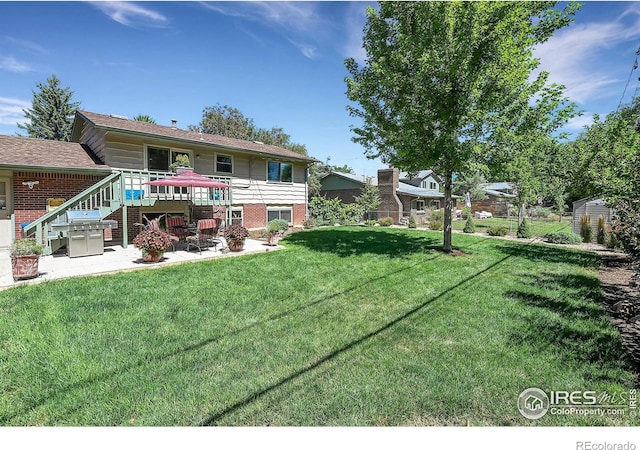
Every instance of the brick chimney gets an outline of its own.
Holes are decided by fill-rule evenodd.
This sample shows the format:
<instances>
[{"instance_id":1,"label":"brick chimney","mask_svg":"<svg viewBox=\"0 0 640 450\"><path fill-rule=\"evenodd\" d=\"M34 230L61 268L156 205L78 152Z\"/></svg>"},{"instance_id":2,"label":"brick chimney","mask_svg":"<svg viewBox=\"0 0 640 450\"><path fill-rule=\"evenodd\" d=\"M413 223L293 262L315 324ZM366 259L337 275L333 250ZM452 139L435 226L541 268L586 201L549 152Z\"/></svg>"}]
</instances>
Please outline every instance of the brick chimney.
<instances>
[{"instance_id":1,"label":"brick chimney","mask_svg":"<svg viewBox=\"0 0 640 450\"><path fill-rule=\"evenodd\" d=\"M392 167L385 169L378 169L378 188L381 201L380 205L378 208L379 218L386 217L387 215L393 218L395 224L399 224L402 216L402 204L396 193L399 186L399 169Z\"/></svg>"}]
</instances>

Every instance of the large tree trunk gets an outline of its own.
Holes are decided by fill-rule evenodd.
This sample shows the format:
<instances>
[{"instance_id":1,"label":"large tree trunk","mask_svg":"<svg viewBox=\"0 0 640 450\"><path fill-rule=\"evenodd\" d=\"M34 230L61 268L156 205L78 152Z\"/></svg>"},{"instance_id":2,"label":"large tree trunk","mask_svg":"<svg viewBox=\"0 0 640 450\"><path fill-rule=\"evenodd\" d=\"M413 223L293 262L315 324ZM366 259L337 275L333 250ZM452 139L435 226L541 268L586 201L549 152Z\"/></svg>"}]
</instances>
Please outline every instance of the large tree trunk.
<instances>
[{"instance_id":1,"label":"large tree trunk","mask_svg":"<svg viewBox=\"0 0 640 450\"><path fill-rule=\"evenodd\" d=\"M452 250L452 201L452 178L453 174L452 171L447 171L445 176L444 195L444 241L443 250L449 254Z\"/></svg>"}]
</instances>

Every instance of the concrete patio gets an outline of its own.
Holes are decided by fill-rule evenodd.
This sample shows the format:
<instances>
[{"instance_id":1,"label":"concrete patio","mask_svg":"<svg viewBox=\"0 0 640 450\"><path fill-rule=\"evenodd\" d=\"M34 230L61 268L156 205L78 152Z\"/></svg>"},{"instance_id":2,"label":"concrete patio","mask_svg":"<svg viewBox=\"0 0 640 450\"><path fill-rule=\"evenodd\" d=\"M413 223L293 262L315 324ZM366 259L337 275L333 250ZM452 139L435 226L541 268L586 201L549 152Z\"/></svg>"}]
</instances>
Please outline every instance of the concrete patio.
<instances>
[{"instance_id":1,"label":"concrete patio","mask_svg":"<svg viewBox=\"0 0 640 450\"><path fill-rule=\"evenodd\" d=\"M179 249L174 252L170 250L166 252L162 260L156 263L146 263L142 261L141 251L131 244L125 249L121 245L105 246L104 254L100 255L70 258L64 254L41 256L39 263L39 276L33 279L13 281L9 249L0 249L0 289L5 289L10 287L78 276L95 275L136 270L153 269L170 265L189 263L216 258L233 257L269 251L274 251L285 247L279 246L269 246L263 241L246 239L244 249L240 252L223 252L219 247L216 251L214 248L204 249L201 254L193 249L188 252L183 249Z\"/></svg>"}]
</instances>

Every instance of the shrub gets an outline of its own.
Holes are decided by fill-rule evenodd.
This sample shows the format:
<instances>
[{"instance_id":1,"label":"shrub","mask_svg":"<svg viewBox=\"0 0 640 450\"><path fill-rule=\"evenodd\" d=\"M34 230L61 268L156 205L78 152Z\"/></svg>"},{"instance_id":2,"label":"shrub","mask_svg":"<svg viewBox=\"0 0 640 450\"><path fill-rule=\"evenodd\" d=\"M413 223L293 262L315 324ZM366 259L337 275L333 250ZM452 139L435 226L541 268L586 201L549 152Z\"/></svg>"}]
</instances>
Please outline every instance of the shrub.
<instances>
[{"instance_id":1,"label":"shrub","mask_svg":"<svg viewBox=\"0 0 640 450\"><path fill-rule=\"evenodd\" d=\"M375 226L378 222L375 220L367 220L363 223L367 226Z\"/></svg>"},{"instance_id":2,"label":"shrub","mask_svg":"<svg viewBox=\"0 0 640 450\"><path fill-rule=\"evenodd\" d=\"M417 224L416 220L414 216L411 216L409 219L408 224L408 228L417 228Z\"/></svg>"},{"instance_id":3,"label":"shrub","mask_svg":"<svg viewBox=\"0 0 640 450\"><path fill-rule=\"evenodd\" d=\"M315 226L315 221L310 217L302 222L302 226L307 229L314 228Z\"/></svg>"},{"instance_id":4,"label":"shrub","mask_svg":"<svg viewBox=\"0 0 640 450\"><path fill-rule=\"evenodd\" d=\"M508 229L504 226L494 225L487 229L487 233L491 236L504 236L508 233Z\"/></svg>"},{"instance_id":5,"label":"shrub","mask_svg":"<svg viewBox=\"0 0 640 450\"><path fill-rule=\"evenodd\" d=\"M378 224L381 226L388 227L392 225L393 225L394 222L392 218L390 217L383 217L385 218L381 218L378 220Z\"/></svg>"},{"instance_id":6,"label":"shrub","mask_svg":"<svg viewBox=\"0 0 640 450\"><path fill-rule=\"evenodd\" d=\"M13 242L10 253L13 256L38 255L41 255L44 249L44 246L40 244L37 244L35 239L18 239Z\"/></svg>"},{"instance_id":7,"label":"shrub","mask_svg":"<svg viewBox=\"0 0 640 450\"><path fill-rule=\"evenodd\" d=\"M593 235L593 231L591 227L591 221L590 216L584 214L581 218L581 225L580 232L583 242L587 243L592 241Z\"/></svg>"},{"instance_id":8,"label":"shrub","mask_svg":"<svg viewBox=\"0 0 640 450\"><path fill-rule=\"evenodd\" d=\"M542 207L535 207L530 211L530 215L531 217L540 218L548 218L551 214L552 213L550 209Z\"/></svg>"},{"instance_id":9,"label":"shrub","mask_svg":"<svg viewBox=\"0 0 640 450\"><path fill-rule=\"evenodd\" d=\"M273 219L267 223L267 227L266 229L267 233L277 233L279 232L288 230L289 226L288 222L286 220L282 219Z\"/></svg>"},{"instance_id":10,"label":"shrub","mask_svg":"<svg viewBox=\"0 0 640 450\"><path fill-rule=\"evenodd\" d=\"M582 238L580 235L570 232L559 231L559 232L548 233L544 236L546 240L551 243L560 244L577 245L582 242Z\"/></svg>"},{"instance_id":11,"label":"shrub","mask_svg":"<svg viewBox=\"0 0 640 450\"><path fill-rule=\"evenodd\" d=\"M433 210L431 213L430 219L433 221L438 221L443 222L444 220L444 212L441 208L440 210Z\"/></svg>"},{"instance_id":12,"label":"shrub","mask_svg":"<svg viewBox=\"0 0 640 450\"><path fill-rule=\"evenodd\" d=\"M469 214L463 230L464 233L474 233L475 231L475 223L474 223L472 215Z\"/></svg>"},{"instance_id":13,"label":"shrub","mask_svg":"<svg viewBox=\"0 0 640 450\"><path fill-rule=\"evenodd\" d=\"M433 217L429 224L429 228L432 230L439 231L443 229L443 224L442 220L434 220Z\"/></svg>"},{"instance_id":14,"label":"shrub","mask_svg":"<svg viewBox=\"0 0 640 450\"><path fill-rule=\"evenodd\" d=\"M524 217L521 223L518 227L517 232L516 234L518 238L522 238L527 239L532 237L532 233L528 222Z\"/></svg>"},{"instance_id":15,"label":"shrub","mask_svg":"<svg viewBox=\"0 0 640 450\"><path fill-rule=\"evenodd\" d=\"M462 210L461 215L463 219L466 219L472 216L472 212L471 207L465 206Z\"/></svg>"},{"instance_id":16,"label":"shrub","mask_svg":"<svg viewBox=\"0 0 640 450\"><path fill-rule=\"evenodd\" d=\"M599 244L604 245L606 240L605 219L606 218L602 215L598 216L597 229L596 242Z\"/></svg>"}]
</instances>

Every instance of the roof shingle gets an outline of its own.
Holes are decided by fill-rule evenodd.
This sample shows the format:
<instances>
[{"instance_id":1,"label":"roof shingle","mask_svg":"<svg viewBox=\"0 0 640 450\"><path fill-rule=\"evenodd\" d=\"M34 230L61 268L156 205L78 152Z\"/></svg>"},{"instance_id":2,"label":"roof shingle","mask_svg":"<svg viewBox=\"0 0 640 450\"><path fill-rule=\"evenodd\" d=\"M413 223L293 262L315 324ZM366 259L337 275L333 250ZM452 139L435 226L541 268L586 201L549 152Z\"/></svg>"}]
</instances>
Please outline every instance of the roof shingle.
<instances>
[{"instance_id":1,"label":"roof shingle","mask_svg":"<svg viewBox=\"0 0 640 450\"><path fill-rule=\"evenodd\" d=\"M131 120L125 117L99 114L86 111L78 111L76 117L80 116L98 128L109 130L133 133L156 137L162 137L195 143L212 145L240 151L254 152L310 162L317 162L315 158L300 154L284 148L266 144L203 133L150 123Z\"/></svg>"},{"instance_id":2,"label":"roof shingle","mask_svg":"<svg viewBox=\"0 0 640 450\"><path fill-rule=\"evenodd\" d=\"M88 147L75 143L11 136L0 135L0 165L23 166L27 168L54 168L110 171L109 167L102 163Z\"/></svg>"}]
</instances>

